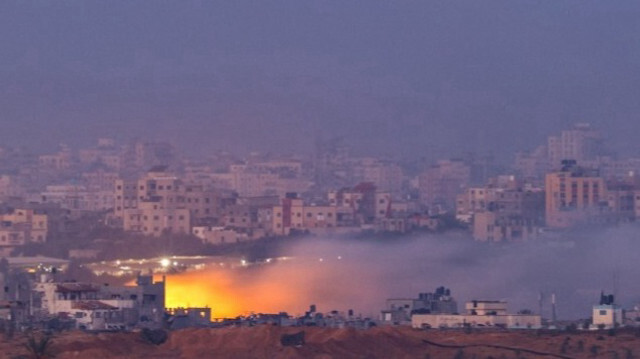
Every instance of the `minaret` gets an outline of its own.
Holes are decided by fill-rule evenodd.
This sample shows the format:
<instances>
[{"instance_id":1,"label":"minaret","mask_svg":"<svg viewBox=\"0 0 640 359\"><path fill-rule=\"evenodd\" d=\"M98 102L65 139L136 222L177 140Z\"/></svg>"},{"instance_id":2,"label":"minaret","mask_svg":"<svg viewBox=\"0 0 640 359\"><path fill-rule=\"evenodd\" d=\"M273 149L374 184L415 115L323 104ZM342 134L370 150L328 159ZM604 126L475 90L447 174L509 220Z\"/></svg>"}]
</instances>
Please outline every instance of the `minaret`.
<instances>
[{"instance_id":1,"label":"minaret","mask_svg":"<svg viewBox=\"0 0 640 359\"><path fill-rule=\"evenodd\" d=\"M542 319L543 313L543 292L541 291L540 290L538 298L539 310L539 314L541 317Z\"/></svg>"}]
</instances>

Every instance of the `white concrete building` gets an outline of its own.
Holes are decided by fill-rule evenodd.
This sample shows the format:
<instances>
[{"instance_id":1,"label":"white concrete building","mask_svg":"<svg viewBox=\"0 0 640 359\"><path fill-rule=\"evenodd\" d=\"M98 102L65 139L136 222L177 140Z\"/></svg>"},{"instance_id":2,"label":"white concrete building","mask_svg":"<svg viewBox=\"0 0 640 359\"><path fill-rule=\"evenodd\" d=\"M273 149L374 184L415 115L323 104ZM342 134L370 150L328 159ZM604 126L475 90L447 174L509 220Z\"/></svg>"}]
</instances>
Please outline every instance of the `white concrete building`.
<instances>
[{"instance_id":1,"label":"white concrete building","mask_svg":"<svg viewBox=\"0 0 640 359\"><path fill-rule=\"evenodd\" d=\"M624 316L622 308L615 304L603 304L601 305L596 305L593 307L592 318L592 324L591 329L607 329L614 328L623 324Z\"/></svg>"},{"instance_id":2,"label":"white concrete building","mask_svg":"<svg viewBox=\"0 0 640 359\"><path fill-rule=\"evenodd\" d=\"M412 327L417 329L440 328L488 327L497 327L513 329L536 329L541 327L541 316L530 314L507 314L507 303L502 301L483 301L475 300L466 303L465 307L468 313L464 314L412 314L411 319Z\"/></svg>"}]
</instances>

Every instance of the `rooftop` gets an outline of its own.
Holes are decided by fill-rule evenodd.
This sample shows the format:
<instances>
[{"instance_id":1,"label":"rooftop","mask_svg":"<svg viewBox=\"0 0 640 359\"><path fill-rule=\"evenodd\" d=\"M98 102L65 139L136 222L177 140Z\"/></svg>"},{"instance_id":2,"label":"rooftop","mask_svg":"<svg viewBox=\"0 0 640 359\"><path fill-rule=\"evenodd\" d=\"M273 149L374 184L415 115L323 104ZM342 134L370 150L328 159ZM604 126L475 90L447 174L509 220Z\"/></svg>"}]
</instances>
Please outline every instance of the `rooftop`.
<instances>
[{"instance_id":1,"label":"rooftop","mask_svg":"<svg viewBox=\"0 0 640 359\"><path fill-rule=\"evenodd\" d=\"M92 284L84 283L61 283L56 285L56 292L66 293L75 292L97 292L98 288Z\"/></svg>"},{"instance_id":2,"label":"rooftop","mask_svg":"<svg viewBox=\"0 0 640 359\"><path fill-rule=\"evenodd\" d=\"M88 310L114 310L119 308L107 304L97 300L88 300L86 301L76 301L71 304L71 309Z\"/></svg>"}]
</instances>

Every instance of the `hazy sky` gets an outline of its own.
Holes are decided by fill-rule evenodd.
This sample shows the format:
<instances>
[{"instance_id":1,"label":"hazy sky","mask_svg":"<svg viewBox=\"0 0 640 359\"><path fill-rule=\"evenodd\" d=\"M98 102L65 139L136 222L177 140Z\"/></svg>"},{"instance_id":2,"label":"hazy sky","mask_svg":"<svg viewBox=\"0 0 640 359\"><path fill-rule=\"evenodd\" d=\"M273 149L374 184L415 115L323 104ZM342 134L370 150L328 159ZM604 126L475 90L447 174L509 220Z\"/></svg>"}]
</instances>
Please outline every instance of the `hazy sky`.
<instances>
[{"instance_id":1,"label":"hazy sky","mask_svg":"<svg viewBox=\"0 0 640 359\"><path fill-rule=\"evenodd\" d=\"M418 156L455 156L465 151L506 153L541 143L547 135L578 121L592 122L614 140L614 150L636 154L640 88L640 2L634 0L602 1L512 1L430 1L298 1L18 1L0 1L0 97L1 121L0 142L48 150L61 141L74 145L87 145L100 135L124 139L138 135L173 140L188 152L203 154L210 150L311 150L315 137L344 136L358 150Z\"/></svg>"}]
</instances>

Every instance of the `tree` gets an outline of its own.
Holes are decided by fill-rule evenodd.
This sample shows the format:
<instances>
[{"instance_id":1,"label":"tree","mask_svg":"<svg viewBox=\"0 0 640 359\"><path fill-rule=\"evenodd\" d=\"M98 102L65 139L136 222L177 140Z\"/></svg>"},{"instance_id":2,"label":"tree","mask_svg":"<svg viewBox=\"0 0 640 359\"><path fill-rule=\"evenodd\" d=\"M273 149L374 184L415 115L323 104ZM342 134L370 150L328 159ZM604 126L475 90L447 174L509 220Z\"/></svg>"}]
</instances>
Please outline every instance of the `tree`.
<instances>
[{"instance_id":1,"label":"tree","mask_svg":"<svg viewBox=\"0 0 640 359\"><path fill-rule=\"evenodd\" d=\"M54 356L51 349L52 343L51 336L46 334L41 335L37 337L34 333L30 333L24 346L27 350L31 358L36 359L42 359L53 358Z\"/></svg>"}]
</instances>

